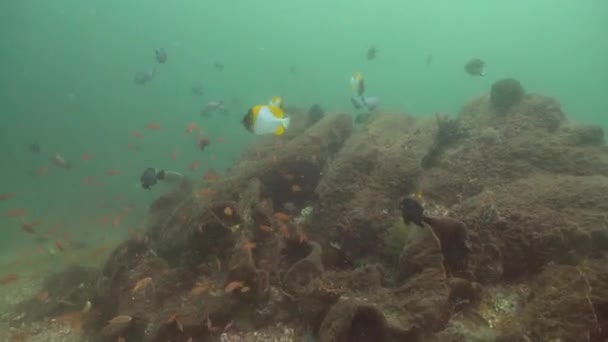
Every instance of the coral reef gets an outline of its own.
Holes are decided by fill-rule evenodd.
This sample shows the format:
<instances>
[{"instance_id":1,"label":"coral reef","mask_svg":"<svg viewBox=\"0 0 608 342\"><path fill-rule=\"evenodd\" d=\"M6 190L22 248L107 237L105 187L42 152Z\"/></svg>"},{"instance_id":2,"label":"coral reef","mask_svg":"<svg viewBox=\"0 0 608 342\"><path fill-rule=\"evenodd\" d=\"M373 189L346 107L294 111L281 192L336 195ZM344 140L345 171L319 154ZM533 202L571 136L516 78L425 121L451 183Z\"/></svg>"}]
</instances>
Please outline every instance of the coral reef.
<instances>
[{"instance_id":1,"label":"coral reef","mask_svg":"<svg viewBox=\"0 0 608 342\"><path fill-rule=\"evenodd\" d=\"M301 340L340 341L605 341L608 337L608 232L608 153L601 128L569 123L556 100L536 94L524 95L520 86L510 81L496 84L491 93L466 103L457 117L418 118L400 113L374 111L357 130L349 113L328 113L322 116L293 111L293 125L284 136L259 139L225 174L198 184L189 181L157 199L150 209L150 221L145 234L134 236L116 249L100 270L71 269L47 282L51 300L62 298L43 308L29 300L15 307L15 316L23 312L30 322L59 316L82 319L82 331L93 341L139 340L146 341L283 341ZM400 219L405 209L412 223L406 226ZM413 193L420 194L414 202L402 200Z\"/></svg>"}]
</instances>

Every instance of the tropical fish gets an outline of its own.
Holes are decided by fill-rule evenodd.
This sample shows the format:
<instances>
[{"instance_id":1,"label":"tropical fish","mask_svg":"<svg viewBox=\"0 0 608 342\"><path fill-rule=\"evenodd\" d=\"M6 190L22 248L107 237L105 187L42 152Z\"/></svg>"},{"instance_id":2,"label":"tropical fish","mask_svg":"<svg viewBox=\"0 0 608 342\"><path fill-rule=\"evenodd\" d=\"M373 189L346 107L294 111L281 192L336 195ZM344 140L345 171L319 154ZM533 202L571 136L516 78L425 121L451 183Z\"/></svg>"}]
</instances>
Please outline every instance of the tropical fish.
<instances>
[{"instance_id":1,"label":"tropical fish","mask_svg":"<svg viewBox=\"0 0 608 342\"><path fill-rule=\"evenodd\" d=\"M351 90L354 96L358 96L356 97L362 96L365 90L364 83L363 75L359 72L355 72L351 78L350 82Z\"/></svg>"},{"instance_id":2,"label":"tropical fish","mask_svg":"<svg viewBox=\"0 0 608 342\"><path fill-rule=\"evenodd\" d=\"M282 109L278 107L265 105L256 105L249 109L249 110L243 118L242 123L247 130L258 135L273 134L278 135L282 135L289 126L290 118L286 117Z\"/></svg>"}]
</instances>

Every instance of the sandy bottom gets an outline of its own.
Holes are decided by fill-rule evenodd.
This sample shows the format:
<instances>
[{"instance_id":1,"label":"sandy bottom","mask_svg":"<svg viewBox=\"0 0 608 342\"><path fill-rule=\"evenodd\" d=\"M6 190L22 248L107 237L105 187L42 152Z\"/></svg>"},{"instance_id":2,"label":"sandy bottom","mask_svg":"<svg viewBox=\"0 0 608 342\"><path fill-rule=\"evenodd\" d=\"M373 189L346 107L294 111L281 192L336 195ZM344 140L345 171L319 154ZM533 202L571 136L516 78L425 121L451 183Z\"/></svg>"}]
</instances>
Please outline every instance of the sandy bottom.
<instances>
[{"instance_id":1,"label":"sandy bottom","mask_svg":"<svg viewBox=\"0 0 608 342\"><path fill-rule=\"evenodd\" d=\"M23 301L34 298L44 291L43 282L46 277L72 264L78 264L84 266L100 266L119 241L111 241L95 248L89 248L61 253L31 253L31 249L18 249L4 250L0 260L0 279L4 279L14 274L17 279L0 285L0 341L20 342L25 341L31 342L40 341L58 341L67 342L84 340L83 336L77 331L69 319L61 318L54 318L28 324L19 321L24 319L23 314L13 311L14 306Z\"/></svg>"}]
</instances>

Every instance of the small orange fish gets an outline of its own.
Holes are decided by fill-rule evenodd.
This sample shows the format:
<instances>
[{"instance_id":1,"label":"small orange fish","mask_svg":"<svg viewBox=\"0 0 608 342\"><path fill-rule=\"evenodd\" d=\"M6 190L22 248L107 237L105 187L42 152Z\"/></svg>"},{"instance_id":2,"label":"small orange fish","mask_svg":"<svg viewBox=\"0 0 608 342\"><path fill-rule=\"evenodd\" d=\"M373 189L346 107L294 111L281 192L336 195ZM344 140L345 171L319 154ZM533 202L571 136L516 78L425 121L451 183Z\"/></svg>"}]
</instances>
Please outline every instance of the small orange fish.
<instances>
[{"instance_id":1,"label":"small orange fish","mask_svg":"<svg viewBox=\"0 0 608 342\"><path fill-rule=\"evenodd\" d=\"M135 130L131 132L131 136L132 136L137 139L143 139L143 137L142 133L139 133L141 132Z\"/></svg>"},{"instance_id":2,"label":"small orange fish","mask_svg":"<svg viewBox=\"0 0 608 342\"><path fill-rule=\"evenodd\" d=\"M8 193L1 194L0 197L0 201L8 200L12 198L17 194L13 192L6 192Z\"/></svg>"},{"instance_id":3,"label":"small orange fish","mask_svg":"<svg viewBox=\"0 0 608 342\"><path fill-rule=\"evenodd\" d=\"M92 155L88 153L84 153L81 157L82 160L85 161L89 161L92 157Z\"/></svg>"},{"instance_id":4,"label":"small orange fish","mask_svg":"<svg viewBox=\"0 0 608 342\"><path fill-rule=\"evenodd\" d=\"M302 187L296 184L295 184L291 186L291 191L294 192L300 192L302 191Z\"/></svg>"},{"instance_id":5,"label":"small orange fish","mask_svg":"<svg viewBox=\"0 0 608 342\"><path fill-rule=\"evenodd\" d=\"M146 288L150 285L153 284L153 281L151 277L146 277L138 281L134 287L131 292L134 294Z\"/></svg>"},{"instance_id":6,"label":"small orange fish","mask_svg":"<svg viewBox=\"0 0 608 342\"><path fill-rule=\"evenodd\" d=\"M112 176L116 175L120 173L118 170L114 169L109 169L106 171L106 175L111 176Z\"/></svg>"},{"instance_id":7,"label":"small orange fish","mask_svg":"<svg viewBox=\"0 0 608 342\"><path fill-rule=\"evenodd\" d=\"M279 222L278 225L279 225L279 229L281 236L285 239L289 239L290 237L289 231L287 227L283 222Z\"/></svg>"},{"instance_id":8,"label":"small orange fish","mask_svg":"<svg viewBox=\"0 0 608 342\"><path fill-rule=\"evenodd\" d=\"M276 212L272 215L278 220L284 222L288 222L291 218L291 216L285 213L281 212Z\"/></svg>"},{"instance_id":9,"label":"small orange fish","mask_svg":"<svg viewBox=\"0 0 608 342\"><path fill-rule=\"evenodd\" d=\"M241 247L243 250L249 252L256 247L256 243L253 243L249 241L248 241L244 243L243 244Z\"/></svg>"},{"instance_id":10,"label":"small orange fish","mask_svg":"<svg viewBox=\"0 0 608 342\"><path fill-rule=\"evenodd\" d=\"M64 252L65 250L64 246L57 240L55 241L55 245L60 252Z\"/></svg>"},{"instance_id":11,"label":"small orange fish","mask_svg":"<svg viewBox=\"0 0 608 342\"><path fill-rule=\"evenodd\" d=\"M145 129L146 128L150 130L159 131L162 127L157 123L153 122L145 125Z\"/></svg>"},{"instance_id":12,"label":"small orange fish","mask_svg":"<svg viewBox=\"0 0 608 342\"><path fill-rule=\"evenodd\" d=\"M216 172L209 170L210 171L206 171L203 176L203 180L207 181L211 181L216 179L218 178L218 174Z\"/></svg>"},{"instance_id":13,"label":"small orange fish","mask_svg":"<svg viewBox=\"0 0 608 342\"><path fill-rule=\"evenodd\" d=\"M224 208L223 212L225 216L230 217L233 215L233 209L230 207L228 206Z\"/></svg>"},{"instance_id":14,"label":"small orange fish","mask_svg":"<svg viewBox=\"0 0 608 342\"><path fill-rule=\"evenodd\" d=\"M167 323L171 323L175 322L177 330L181 332L183 332L183 324L179 321L177 312L176 314L173 314L167 321Z\"/></svg>"},{"instance_id":15,"label":"small orange fish","mask_svg":"<svg viewBox=\"0 0 608 342\"><path fill-rule=\"evenodd\" d=\"M201 163L201 162L197 160L198 161L195 161L191 162L188 166L191 171L196 171L199 167Z\"/></svg>"},{"instance_id":16,"label":"small orange fish","mask_svg":"<svg viewBox=\"0 0 608 342\"><path fill-rule=\"evenodd\" d=\"M264 225L260 225L259 228L261 231L266 232L272 232L273 230L270 226Z\"/></svg>"},{"instance_id":17,"label":"small orange fish","mask_svg":"<svg viewBox=\"0 0 608 342\"><path fill-rule=\"evenodd\" d=\"M175 161L177 160L177 152L175 151L173 151L171 155L172 160Z\"/></svg>"},{"instance_id":18,"label":"small orange fish","mask_svg":"<svg viewBox=\"0 0 608 342\"><path fill-rule=\"evenodd\" d=\"M295 175L291 173L287 173L282 175L285 180L290 182L294 180L295 179Z\"/></svg>"},{"instance_id":19,"label":"small orange fish","mask_svg":"<svg viewBox=\"0 0 608 342\"><path fill-rule=\"evenodd\" d=\"M244 283L241 281L232 281L224 288L225 293L230 293L244 286Z\"/></svg>"},{"instance_id":20,"label":"small orange fish","mask_svg":"<svg viewBox=\"0 0 608 342\"><path fill-rule=\"evenodd\" d=\"M38 294L37 298L38 302L42 304L46 302L49 296L49 295L48 291L45 290Z\"/></svg>"},{"instance_id":21,"label":"small orange fish","mask_svg":"<svg viewBox=\"0 0 608 342\"><path fill-rule=\"evenodd\" d=\"M5 217L13 218L18 217L22 217L26 215L26 210L21 208L16 208L18 209L12 209L5 212Z\"/></svg>"},{"instance_id":22,"label":"small orange fish","mask_svg":"<svg viewBox=\"0 0 608 342\"><path fill-rule=\"evenodd\" d=\"M123 324L132 321L132 317L128 315L120 315L116 316L107 322L111 325L118 324Z\"/></svg>"},{"instance_id":23,"label":"small orange fish","mask_svg":"<svg viewBox=\"0 0 608 342\"><path fill-rule=\"evenodd\" d=\"M85 185L91 185L98 184L97 180L95 176L85 176L82 181L82 184Z\"/></svg>"},{"instance_id":24,"label":"small orange fish","mask_svg":"<svg viewBox=\"0 0 608 342\"><path fill-rule=\"evenodd\" d=\"M196 285L190 292L191 295L193 296L197 296L202 294L208 291L209 290L208 286L199 284Z\"/></svg>"},{"instance_id":25,"label":"small orange fish","mask_svg":"<svg viewBox=\"0 0 608 342\"><path fill-rule=\"evenodd\" d=\"M192 133L190 132L194 131L200 132L200 129L197 123L193 122L186 126L185 132L188 133Z\"/></svg>"},{"instance_id":26,"label":"small orange fish","mask_svg":"<svg viewBox=\"0 0 608 342\"><path fill-rule=\"evenodd\" d=\"M13 273L9 274L8 274L2 277L0 277L0 285L5 285L12 282L17 281L19 278L17 274Z\"/></svg>"},{"instance_id":27,"label":"small orange fish","mask_svg":"<svg viewBox=\"0 0 608 342\"><path fill-rule=\"evenodd\" d=\"M122 217L120 216L116 216L112 221L112 227L116 227L120 225L122 220Z\"/></svg>"},{"instance_id":28,"label":"small orange fish","mask_svg":"<svg viewBox=\"0 0 608 342\"><path fill-rule=\"evenodd\" d=\"M223 143L225 141L224 137L219 137L215 140L219 143Z\"/></svg>"},{"instance_id":29,"label":"small orange fish","mask_svg":"<svg viewBox=\"0 0 608 342\"><path fill-rule=\"evenodd\" d=\"M198 191L197 194L200 197L204 197L209 196L213 194L213 190L209 189L210 188L205 188Z\"/></svg>"},{"instance_id":30,"label":"small orange fish","mask_svg":"<svg viewBox=\"0 0 608 342\"><path fill-rule=\"evenodd\" d=\"M48 172L48 166L44 165L42 166L37 170L37 174L42 176L43 175L47 174Z\"/></svg>"}]
</instances>

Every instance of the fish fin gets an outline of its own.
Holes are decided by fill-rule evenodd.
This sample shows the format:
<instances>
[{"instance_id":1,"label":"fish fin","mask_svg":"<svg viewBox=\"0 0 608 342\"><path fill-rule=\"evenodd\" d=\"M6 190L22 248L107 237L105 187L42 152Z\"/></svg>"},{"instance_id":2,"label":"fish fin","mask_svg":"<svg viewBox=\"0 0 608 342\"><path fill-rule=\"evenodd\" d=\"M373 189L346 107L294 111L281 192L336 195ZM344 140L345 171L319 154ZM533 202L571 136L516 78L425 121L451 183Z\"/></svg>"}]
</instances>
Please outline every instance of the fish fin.
<instances>
[{"instance_id":1,"label":"fish fin","mask_svg":"<svg viewBox=\"0 0 608 342\"><path fill-rule=\"evenodd\" d=\"M279 136L284 134L285 133L285 129L282 124L280 125L279 125L275 132L275 135L279 135Z\"/></svg>"},{"instance_id":2,"label":"fish fin","mask_svg":"<svg viewBox=\"0 0 608 342\"><path fill-rule=\"evenodd\" d=\"M284 114L280 107L272 106L268 106L269 109L273 116L281 119L284 118Z\"/></svg>"},{"instance_id":3,"label":"fish fin","mask_svg":"<svg viewBox=\"0 0 608 342\"><path fill-rule=\"evenodd\" d=\"M289 117L285 117L282 121L282 125L284 129L288 129L290 124L290 119Z\"/></svg>"}]
</instances>

